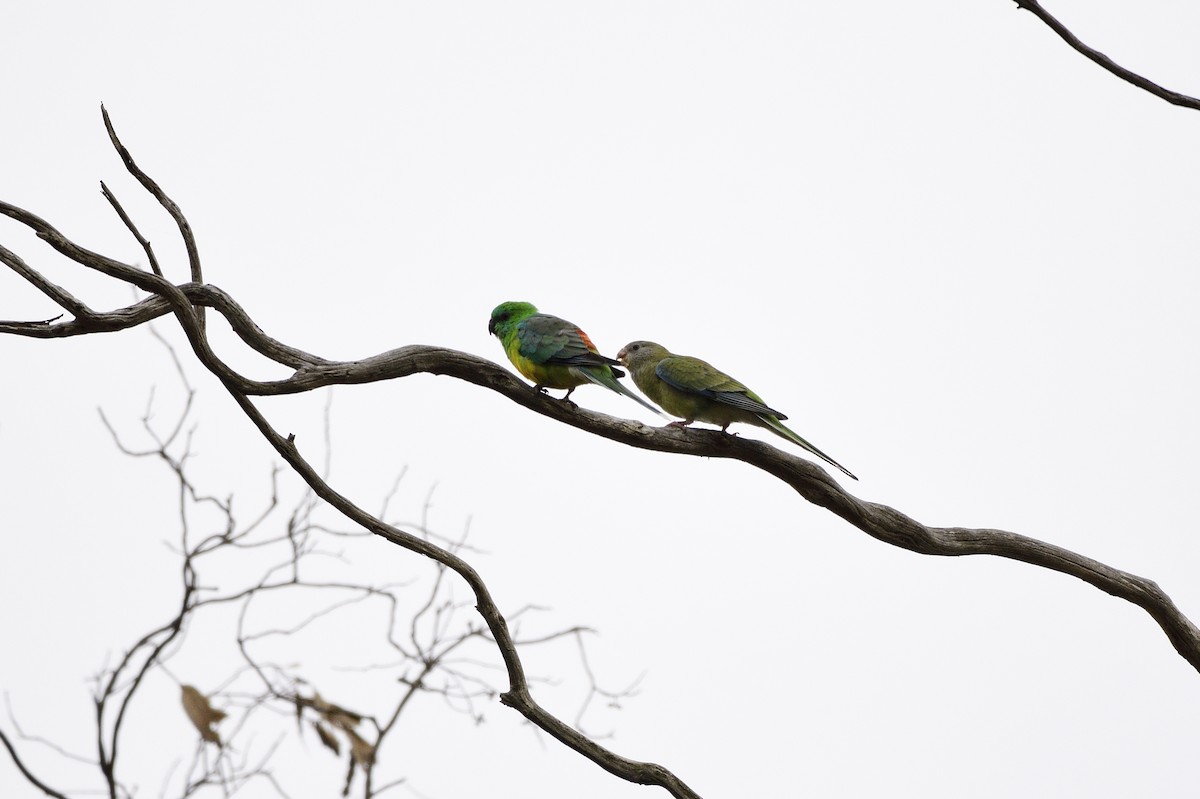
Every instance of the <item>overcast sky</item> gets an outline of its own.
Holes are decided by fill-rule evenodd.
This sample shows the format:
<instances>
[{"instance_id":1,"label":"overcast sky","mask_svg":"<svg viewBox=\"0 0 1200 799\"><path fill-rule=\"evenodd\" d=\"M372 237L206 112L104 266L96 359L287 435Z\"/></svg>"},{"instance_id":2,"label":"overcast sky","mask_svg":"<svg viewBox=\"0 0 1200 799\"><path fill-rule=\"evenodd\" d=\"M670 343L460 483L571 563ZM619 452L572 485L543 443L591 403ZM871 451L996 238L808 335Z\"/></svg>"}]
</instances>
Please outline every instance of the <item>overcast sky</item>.
<instances>
[{"instance_id":1,"label":"overcast sky","mask_svg":"<svg viewBox=\"0 0 1200 799\"><path fill-rule=\"evenodd\" d=\"M803 435L861 477L849 490L931 524L1001 528L1036 537L1155 580L1192 619L1200 619L1200 530L1192 502L1200 471L1196 222L1200 208L1200 113L1173 107L1101 71L1013 3L560 2L366 3L7 3L0 103L0 197L43 216L84 246L138 264L143 255L98 192L105 179L153 241L172 279L186 280L186 264L171 223L126 174L104 135L98 107L104 101L126 146L189 216L209 280L232 294L269 335L328 358L359 358L413 342L504 358L485 321L497 302L520 298L581 325L606 354L637 338L707 359L754 388ZM645 674L638 697L593 718L617 753L666 765L704 796L1192 796L1200 680L1146 613L1074 579L994 557L937 559L888 548L746 465L637 451L552 422L488 391L449 378L420 377L332 391L333 485L372 509L407 467L396 508L411 518L436 484L434 522L451 534L470 521L478 567L503 609L540 604L542 629L586 623L594 668L613 687ZM133 437L153 385L167 417L179 395L161 347L142 330L64 341L0 338L6 383L0 393L0 683L25 731L88 751L88 676L173 610L178 571L163 543L177 536L170 481L158 463L121 457L99 421L98 406ZM667 794L622 783L492 705L480 727L429 699L382 760L420 796L637 797ZM1169 88L1200 95L1200 4L1053 0L1048 9L1100 51ZM196 467L211 492L261 499L274 455L194 361L188 365L201 396ZM156 797L170 759L190 755L194 735L162 676L132 719L128 779ZM62 261L22 227L3 221L0 242L98 308L125 305L131 293ZM319 449L325 394L259 402L278 428ZM59 311L13 274L0 274L0 319L45 319ZM429 573L414 555L379 541L368 550L372 568L400 580ZM255 377L284 376L213 325L220 353ZM656 423L630 401L585 386L573 398L595 410ZM570 646L531 657L531 670L581 685ZM339 788L342 769L310 740L310 795ZM36 795L0 757L0 796ZM569 719L579 696L569 688L545 692ZM210 691L218 678L199 668L176 675ZM53 755L23 744L54 784Z\"/></svg>"}]
</instances>

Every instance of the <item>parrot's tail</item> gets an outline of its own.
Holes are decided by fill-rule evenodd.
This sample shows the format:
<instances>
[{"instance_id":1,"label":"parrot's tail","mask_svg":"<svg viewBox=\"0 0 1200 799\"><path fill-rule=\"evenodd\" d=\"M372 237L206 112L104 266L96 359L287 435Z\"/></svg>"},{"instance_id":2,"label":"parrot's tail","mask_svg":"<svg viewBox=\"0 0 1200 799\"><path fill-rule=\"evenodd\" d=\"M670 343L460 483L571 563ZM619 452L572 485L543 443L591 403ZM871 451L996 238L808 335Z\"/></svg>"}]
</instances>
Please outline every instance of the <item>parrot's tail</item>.
<instances>
[{"instance_id":1,"label":"parrot's tail","mask_svg":"<svg viewBox=\"0 0 1200 799\"><path fill-rule=\"evenodd\" d=\"M854 480L859 480L856 476L840 464L801 437L773 416L764 414L757 417L762 420L763 426L780 436L789 440L833 466Z\"/></svg>"},{"instance_id":2,"label":"parrot's tail","mask_svg":"<svg viewBox=\"0 0 1200 799\"><path fill-rule=\"evenodd\" d=\"M578 372L592 382L628 397L654 413L664 418L669 418L661 411L631 391L612 375L592 369L578 369Z\"/></svg>"}]
</instances>

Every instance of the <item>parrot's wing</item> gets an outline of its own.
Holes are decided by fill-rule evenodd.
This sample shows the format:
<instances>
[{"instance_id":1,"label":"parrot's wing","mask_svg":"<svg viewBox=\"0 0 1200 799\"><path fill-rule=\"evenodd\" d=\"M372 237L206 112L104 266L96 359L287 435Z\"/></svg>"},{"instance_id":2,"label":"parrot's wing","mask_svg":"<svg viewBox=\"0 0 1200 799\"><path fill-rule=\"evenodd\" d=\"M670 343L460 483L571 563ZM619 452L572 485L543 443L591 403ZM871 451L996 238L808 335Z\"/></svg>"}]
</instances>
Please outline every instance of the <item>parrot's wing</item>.
<instances>
[{"instance_id":1,"label":"parrot's wing","mask_svg":"<svg viewBox=\"0 0 1200 799\"><path fill-rule=\"evenodd\" d=\"M787 419L785 415L769 407L744 385L702 360L687 356L671 356L659 362L655 368L656 375L669 385L679 390L695 394L756 414L768 414L780 419Z\"/></svg>"},{"instance_id":2,"label":"parrot's wing","mask_svg":"<svg viewBox=\"0 0 1200 799\"><path fill-rule=\"evenodd\" d=\"M546 314L535 314L522 322L516 327L520 354L535 363L569 366L609 366L620 363L599 354L596 347L582 330L566 320ZM618 373L614 370L617 376L623 376L624 372Z\"/></svg>"},{"instance_id":3,"label":"parrot's wing","mask_svg":"<svg viewBox=\"0 0 1200 799\"><path fill-rule=\"evenodd\" d=\"M744 392L713 392L711 396L716 401L748 411L752 413L770 415L780 420L788 419L787 416L769 407L754 396Z\"/></svg>"}]
</instances>

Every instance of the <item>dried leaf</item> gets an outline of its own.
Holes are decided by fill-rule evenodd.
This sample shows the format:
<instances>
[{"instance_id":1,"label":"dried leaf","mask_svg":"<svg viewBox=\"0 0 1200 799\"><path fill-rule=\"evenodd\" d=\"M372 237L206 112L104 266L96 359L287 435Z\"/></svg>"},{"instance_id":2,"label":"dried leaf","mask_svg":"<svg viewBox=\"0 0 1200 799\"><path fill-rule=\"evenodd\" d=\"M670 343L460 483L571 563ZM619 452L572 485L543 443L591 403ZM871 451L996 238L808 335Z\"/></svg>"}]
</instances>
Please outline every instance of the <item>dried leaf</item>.
<instances>
[{"instance_id":1,"label":"dried leaf","mask_svg":"<svg viewBox=\"0 0 1200 799\"><path fill-rule=\"evenodd\" d=\"M351 731L362 720L362 716L347 710L335 704L326 701L315 691L311 702L312 706L329 724L346 731Z\"/></svg>"},{"instance_id":2,"label":"dried leaf","mask_svg":"<svg viewBox=\"0 0 1200 799\"><path fill-rule=\"evenodd\" d=\"M226 717L226 713L212 707L208 699L191 685L181 685L182 703L187 716L205 741L220 745L221 741L217 733L213 728L215 724Z\"/></svg>"},{"instance_id":3,"label":"dried leaf","mask_svg":"<svg viewBox=\"0 0 1200 799\"><path fill-rule=\"evenodd\" d=\"M364 768L374 763L375 759L375 747L364 740L364 739L351 729L345 730L351 744L351 755L352 761Z\"/></svg>"},{"instance_id":4,"label":"dried leaf","mask_svg":"<svg viewBox=\"0 0 1200 799\"><path fill-rule=\"evenodd\" d=\"M340 744L337 739L324 725L317 722L312 722L312 725L316 731L323 745L334 752L336 755L340 755Z\"/></svg>"}]
</instances>

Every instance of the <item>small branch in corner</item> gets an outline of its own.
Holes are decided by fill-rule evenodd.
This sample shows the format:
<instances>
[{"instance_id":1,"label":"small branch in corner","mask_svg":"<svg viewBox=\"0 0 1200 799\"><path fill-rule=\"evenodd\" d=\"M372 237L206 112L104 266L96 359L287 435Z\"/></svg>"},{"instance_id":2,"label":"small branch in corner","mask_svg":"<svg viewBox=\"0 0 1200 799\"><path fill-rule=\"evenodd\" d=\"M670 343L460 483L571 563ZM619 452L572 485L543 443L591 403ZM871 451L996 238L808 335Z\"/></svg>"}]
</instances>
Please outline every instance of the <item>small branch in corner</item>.
<instances>
[{"instance_id":1,"label":"small branch in corner","mask_svg":"<svg viewBox=\"0 0 1200 799\"><path fill-rule=\"evenodd\" d=\"M1071 47L1109 72L1133 85L1177 106L1200 110L1200 99L1168 89L1118 64L1106 55L1084 43L1061 22L1047 11L1038 0L1014 0L1018 9L1029 11L1041 20Z\"/></svg>"}]
</instances>

